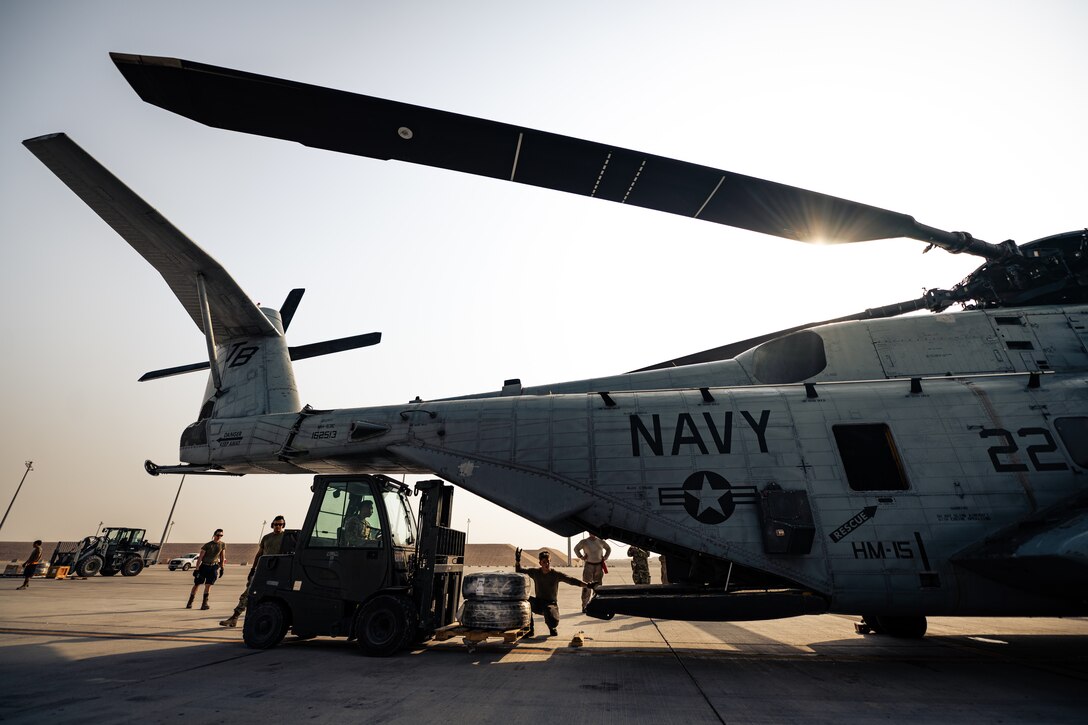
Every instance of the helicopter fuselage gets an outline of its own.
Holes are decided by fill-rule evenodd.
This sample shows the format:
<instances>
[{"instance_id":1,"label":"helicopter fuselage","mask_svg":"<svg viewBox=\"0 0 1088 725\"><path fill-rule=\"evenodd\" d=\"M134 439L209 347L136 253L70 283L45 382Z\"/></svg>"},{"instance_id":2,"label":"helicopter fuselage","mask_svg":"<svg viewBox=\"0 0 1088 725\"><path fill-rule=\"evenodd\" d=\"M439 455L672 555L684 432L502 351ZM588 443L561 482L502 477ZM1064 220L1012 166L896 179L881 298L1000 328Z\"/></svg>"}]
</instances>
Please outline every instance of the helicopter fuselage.
<instances>
[{"instance_id":1,"label":"helicopter fuselage","mask_svg":"<svg viewBox=\"0 0 1088 725\"><path fill-rule=\"evenodd\" d=\"M931 614L1083 614L1083 604L1032 583L979 575L972 549L1004 530L1037 518L1085 493L1085 410L1088 405L1088 307L969 312L825 326L765 344L730 361L484 395L397 405L203 420L190 426L183 438L182 461L238 473L434 473L562 535L589 529L661 550L689 551L771 575L828 598L831 611ZM1076 563L1077 547L1059 541L1036 556ZM766 376L788 377L790 364L803 379L765 383Z\"/></svg>"}]
</instances>

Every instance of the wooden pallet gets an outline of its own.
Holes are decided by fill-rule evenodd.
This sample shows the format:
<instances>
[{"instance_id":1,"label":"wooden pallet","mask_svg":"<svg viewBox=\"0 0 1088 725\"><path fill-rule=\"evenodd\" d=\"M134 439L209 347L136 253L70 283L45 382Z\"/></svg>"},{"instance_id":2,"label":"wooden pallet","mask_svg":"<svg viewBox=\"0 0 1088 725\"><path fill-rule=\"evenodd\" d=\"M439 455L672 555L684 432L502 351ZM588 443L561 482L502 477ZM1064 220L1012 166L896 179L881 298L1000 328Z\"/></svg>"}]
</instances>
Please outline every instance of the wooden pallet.
<instances>
[{"instance_id":1,"label":"wooden pallet","mask_svg":"<svg viewBox=\"0 0 1088 725\"><path fill-rule=\"evenodd\" d=\"M456 637L462 637L464 643L470 651L474 650L479 644L489 639L498 638L505 644L513 644L528 634L530 628L524 627L516 629L499 630L476 629L457 624L453 624L436 630L433 637L435 641L444 641Z\"/></svg>"}]
</instances>

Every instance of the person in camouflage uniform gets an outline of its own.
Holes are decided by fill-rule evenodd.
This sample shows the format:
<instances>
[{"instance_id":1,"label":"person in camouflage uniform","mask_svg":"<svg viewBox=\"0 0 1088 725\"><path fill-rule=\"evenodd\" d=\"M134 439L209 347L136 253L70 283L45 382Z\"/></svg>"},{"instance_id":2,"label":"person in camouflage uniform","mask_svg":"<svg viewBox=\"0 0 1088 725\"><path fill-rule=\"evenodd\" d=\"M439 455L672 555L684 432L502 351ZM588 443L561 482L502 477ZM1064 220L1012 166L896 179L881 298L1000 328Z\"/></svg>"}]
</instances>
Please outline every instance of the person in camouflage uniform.
<instances>
[{"instance_id":1,"label":"person in camouflage uniform","mask_svg":"<svg viewBox=\"0 0 1088 725\"><path fill-rule=\"evenodd\" d=\"M591 590L592 585L551 568L549 551L541 550L538 555L540 567L521 567L522 548L517 548L515 552L515 571L527 575L534 583L535 596L529 597L529 602L532 614L542 614L551 636L557 636L557 629L560 614L557 604L558 584L562 582L581 587L585 591ZM530 614L529 636L533 636L535 632L533 618Z\"/></svg>"},{"instance_id":2,"label":"person in camouflage uniform","mask_svg":"<svg viewBox=\"0 0 1088 725\"><path fill-rule=\"evenodd\" d=\"M361 500L349 508L347 517L344 521L343 532L344 545L353 547L364 546L364 542L375 540L375 532L369 520L374 511L373 502L369 500Z\"/></svg>"},{"instance_id":3,"label":"person in camouflage uniform","mask_svg":"<svg viewBox=\"0 0 1088 725\"><path fill-rule=\"evenodd\" d=\"M647 585L651 583L648 561L649 552L633 545L629 547L627 554L631 559L632 576L634 584L639 585Z\"/></svg>"},{"instance_id":4,"label":"person in camouflage uniform","mask_svg":"<svg viewBox=\"0 0 1088 725\"><path fill-rule=\"evenodd\" d=\"M220 626L229 627L236 627L238 620L246 610L251 585L258 561L263 555L273 555L283 553L283 548L285 529L285 518L281 515L276 515L272 522L272 533L266 534L262 537L247 579L246 587L239 597L238 603L233 612L228 618L219 622Z\"/></svg>"}]
</instances>

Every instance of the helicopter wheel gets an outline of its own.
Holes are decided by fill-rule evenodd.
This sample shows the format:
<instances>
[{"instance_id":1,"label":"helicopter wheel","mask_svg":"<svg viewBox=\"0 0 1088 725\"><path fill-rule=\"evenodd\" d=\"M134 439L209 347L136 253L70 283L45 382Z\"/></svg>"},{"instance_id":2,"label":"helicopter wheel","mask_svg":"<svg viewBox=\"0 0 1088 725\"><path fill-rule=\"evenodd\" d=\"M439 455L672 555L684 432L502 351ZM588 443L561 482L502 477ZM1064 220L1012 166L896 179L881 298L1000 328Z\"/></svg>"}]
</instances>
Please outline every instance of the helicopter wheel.
<instances>
[{"instance_id":1,"label":"helicopter wheel","mask_svg":"<svg viewBox=\"0 0 1088 725\"><path fill-rule=\"evenodd\" d=\"M892 637L910 639L919 639L925 636L927 628L927 619L923 616L880 616L879 620L881 630Z\"/></svg>"},{"instance_id":2,"label":"helicopter wheel","mask_svg":"<svg viewBox=\"0 0 1088 725\"><path fill-rule=\"evenodd\" d=\"M927 619L923 616L896 616L865 614L860 623L855 623L855 631L859 634L886 634L895 638L916 639L923 638L927 630Z\"/></svg>"}]
</instances>

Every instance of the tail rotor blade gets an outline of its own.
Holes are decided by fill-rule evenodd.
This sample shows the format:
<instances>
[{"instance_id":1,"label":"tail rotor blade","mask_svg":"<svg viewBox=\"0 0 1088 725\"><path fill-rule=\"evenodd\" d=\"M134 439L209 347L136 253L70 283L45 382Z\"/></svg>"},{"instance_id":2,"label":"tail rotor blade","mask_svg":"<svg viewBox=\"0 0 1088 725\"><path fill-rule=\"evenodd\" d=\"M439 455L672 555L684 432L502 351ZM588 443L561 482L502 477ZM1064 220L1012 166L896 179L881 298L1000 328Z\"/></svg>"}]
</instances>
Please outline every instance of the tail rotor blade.
<instances>
[{"instance_id":1,"label":"tail rotor blade","mask_svg":"<svg viewBox=\"0 0 1088 725\"><path fill-rule=\"evenodd\" d=\"M296 288L291 290L280 309L281 321L284 332L286 332L305 292L305 288Z\"/></svg>"},{"instance_id":2,"label":"tail rotor blade","mask_svg":"<svg viewBox=\"0 0 1088 725\"><path fill-rule=\"evenodd\" d=\"M189 364L170 368L147 372L138 379L139 382L144 382L196 371L210 369L209 361L204 361L197 363Z\"/></svg>"},{"instance_id":3,"label":"tail rotor blade","mask_svg":"<svg viewBox=\"0 0 1088 725\"><path fill-rule=\"evenodd\" d=\"M379 344L381 340L381 332L375 332L300 346L288 348L291 361L300 360ZM209 369L209 362L200 362L147 372L139 378L139 382L144 382L196 371ZM297 297L301 297L302 290L293 290L292 295L296 292L300 293Z\"/></svg>"},{"instance_id":4,"label":"tail rotor blade","mask_svg":"<svg viewBox=\"0 0 1088 725\"><path fill-rule=\"evenodd\" d=\"M376 332L289 348L291 360L298 360L340 352L378 344L381 340L381 332Z\"/></svg>"}]
</instances>

